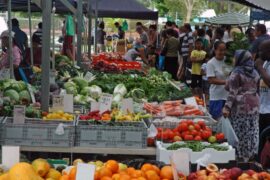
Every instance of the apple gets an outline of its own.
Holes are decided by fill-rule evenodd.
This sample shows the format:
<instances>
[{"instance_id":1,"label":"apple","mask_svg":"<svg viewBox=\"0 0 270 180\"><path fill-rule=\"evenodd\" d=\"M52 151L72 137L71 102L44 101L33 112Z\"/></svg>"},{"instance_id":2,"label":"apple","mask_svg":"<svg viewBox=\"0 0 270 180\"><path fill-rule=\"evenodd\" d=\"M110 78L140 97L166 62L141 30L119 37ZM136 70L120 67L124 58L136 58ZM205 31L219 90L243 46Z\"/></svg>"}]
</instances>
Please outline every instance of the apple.
<instances>
[{"instance_id":1,"label":"apple","mask_svg":"<svg viewBox=\"0 0 270 180\"><path fill-rule=\"evenodd\" d=\"M238 178L240 175L241 177L242 171L240 168L235 167L231 169L230 168L230 172L231 176L230 176L233 180Z\"/></svg>"},{"instance_id":2,"label":"apple","mask_svg":"<svg viewBox=\"0 0 270 180\"><path fill-rule=\"evenodd\" d=\"M208 138L208 142L211 143L215 143L217 140L215 136L211 136Z\"/></svg>"},{"instance_id":3,"label":"apple","mask_svg":"<svg viewBox=\"0 0 270 180\"><path fill-rule=\"evenodd\" d=\"M207 180L216 180L218 179L214 176L209 176L208 175Z\"/></svg>"},{"instance_id":4,"label":"apple","mask_svg":"<svg viewBox=\"0 0 270 180\"><path fill-rule=\"evenodd\" d=\"M174 136L173 140L174 142L181 141L182 141L182 138L179 136Z\"/></svg>"},{"instance_id":5,"label":"apple","mask_svg":"<svg viewBox=\"0 0 270 180\"><path fill-rule=\"evenodd\" d=\"M207 175L207 171L205 170L199 170L201 171L197 171L196 175L197 173L197 176L201 176L205 175L206 176Z\"/></svg>"},{"instance_id":6,"label":"apple","mask_svg":"<svg viewBox=\"0 0 270 180\"><path fill-rule=\"evenodd\" d=\"M219 170L217 166L214 164L209 164L206 168L206 169L209 173L213 172L217 172Z\"/></svg>"},{"instance_id":7,"label":"apple","mask_svg":"<svg viewBox=\"0 0 270 180\"><path fill-rule=\"evenodd\" d=\"M208 176L206 175L201 175L203 176L198 176L197 180L207 180Z\"/></svg>"},{"instance_id":8,"label":"apple","mask_svg":"<svg viewBox=\"0 0 270 180\"><path fill-rule=\"evenodd\" d=\"M247 170L246 172L249 176L253 176L251 175L255 174L257 173L253 170Z\"/></svg>"},{"instance_id":9,"label":"apple","mask_svg":"<svg viewBox=\"0 0 270 180\"><path fill-rule=\"evenodd\" d=\"M195 173L190 173L188 177L187 176L187 180L197 180L197 174Z\"/></svg>"}]
</instances>

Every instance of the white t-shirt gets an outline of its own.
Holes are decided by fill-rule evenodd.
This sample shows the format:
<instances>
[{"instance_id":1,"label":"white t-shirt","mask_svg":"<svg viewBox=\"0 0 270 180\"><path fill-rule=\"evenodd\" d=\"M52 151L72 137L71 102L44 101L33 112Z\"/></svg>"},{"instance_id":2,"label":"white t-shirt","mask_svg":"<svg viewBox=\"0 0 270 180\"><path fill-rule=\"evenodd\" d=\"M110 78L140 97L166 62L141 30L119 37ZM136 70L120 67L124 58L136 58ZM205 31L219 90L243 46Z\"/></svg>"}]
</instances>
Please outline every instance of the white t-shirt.
<instances>
[{"instance_id":1,"label":"white t-shirt","mask_svg":"<svg viewBox=\"0 0 270 180\"><path fill-rule=\"evenodd\" d=\"M270 87L268 87L266 83L265 83L262 78L260 81L260 114L266 114L270 113ZM270 61L266 61L263 66L264 68L265 70L266 68L267 74L269 74L270 76Z\"/></svg>"},{"instance_id":2,"label":"white t-shirt","mask_svg":"<svg viewBox=\"0 0 270 180\"><path fill-rule=\"evenodd\" d=\"M214 77L215 77L222 80L226 80L227 76L224 70L226 66L226 65L224 62L225 59L221 61L217 60L214 56L207 64L207 68L206 66L207 72L207 78ZM220 85L212 84L211 83L209 92L210 94L210 100L227 100L228 93L225 89L225 85Z\"/></svg>"}]
</instances>

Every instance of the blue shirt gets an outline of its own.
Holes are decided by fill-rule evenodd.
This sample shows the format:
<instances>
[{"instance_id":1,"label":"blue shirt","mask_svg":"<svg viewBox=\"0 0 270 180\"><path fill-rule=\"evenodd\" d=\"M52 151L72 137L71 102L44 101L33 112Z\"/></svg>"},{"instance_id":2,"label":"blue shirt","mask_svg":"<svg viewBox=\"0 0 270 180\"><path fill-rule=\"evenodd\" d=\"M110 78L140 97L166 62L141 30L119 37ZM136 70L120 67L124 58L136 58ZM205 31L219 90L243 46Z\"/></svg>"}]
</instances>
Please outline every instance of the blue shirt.
<instances>
[{"instance_id":1,"label":"blue shirt","mask_svg":"<svg viewBox=\"0 0 270 180\"><path fill-rule=\"evenodd\" d=\"M26 33L22 31L19 27L12 27L12 30L15 34L14 38L17 45L23 54L24 54L26 48L25 45L27 42L27 37Z\"/></svg>"},{"instance_id":2,"label":"blue shirt","mask_svg":"<svg viewBox=\"0 0 270 180\"><path fill-rule=\"evenodd\" d=\"M267 34L266 34L259 36L252 44L251 49L250 47L250 52L253 54L257 54L258 52L259 47L263 41L268 40L270 40L270 36Z\"/></svg>"}]
</instances>

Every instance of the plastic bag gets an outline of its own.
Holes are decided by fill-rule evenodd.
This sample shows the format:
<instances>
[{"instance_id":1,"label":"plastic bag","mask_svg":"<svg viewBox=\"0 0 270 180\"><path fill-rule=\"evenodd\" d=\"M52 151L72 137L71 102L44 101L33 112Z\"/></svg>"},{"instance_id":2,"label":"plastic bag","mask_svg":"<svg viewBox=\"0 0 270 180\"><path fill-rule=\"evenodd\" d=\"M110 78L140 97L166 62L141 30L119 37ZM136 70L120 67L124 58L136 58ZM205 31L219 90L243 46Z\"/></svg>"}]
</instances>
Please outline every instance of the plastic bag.
<instances>
[{"instance_id":1,"label":"plastic bag","mask_svg":"<svg viewBox=\"0 0 270 180\"><path fill-rule=\"evenodd\" d=\"M159 58L159 62L158 69L160 70L164 70L165 58L165 56L161 56L160 54Z\"/></svg>"},{"instance_id":2,"label":"plastic bag","mask_svg":"<svg viewBox=\"0 0 270 180\"><path fill-rule=\"evenodd\" d=\"M65 134L64 129L65 125L62 123L60 123L57 127L55 131L55 134L60 135L64 135Z\"/></svg>"},{"instance_id":3,"label":"plastic bag","mask_svg":"<svg viewBox=\"0 0 270 180\"><path fill-rule=\"evenodd\" d=\"M228 143L234 147L237 147L239 143L239 140L233 128L229 119L227 118L221 117L220 121L219 119L218 127L218 131L220 131L224 133L226 140L227 138Z\"/></svg>"}]
</instances>

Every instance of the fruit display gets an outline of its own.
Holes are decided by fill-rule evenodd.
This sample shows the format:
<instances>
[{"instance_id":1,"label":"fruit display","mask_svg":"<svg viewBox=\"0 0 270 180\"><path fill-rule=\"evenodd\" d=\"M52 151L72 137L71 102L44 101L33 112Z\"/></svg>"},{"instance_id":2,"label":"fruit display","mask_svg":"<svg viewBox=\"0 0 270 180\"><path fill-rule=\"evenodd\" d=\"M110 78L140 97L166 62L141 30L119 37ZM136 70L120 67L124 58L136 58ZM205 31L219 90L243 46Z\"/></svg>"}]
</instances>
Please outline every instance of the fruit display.
<instances>
[{"instance_id":1,"label":"fruit display","mask_svg":"<svg viewBox=\"0 0 270 180\"><path fill-rule=\"evenodd\" d=\"M73 114L62 112L64 111L56 111L58 112L49 113L43 112L43 120L61 120L68 121L72 121L76 118L75 117Z\"/></svg>"},{"instance_id":2,"label":"fruit display","mask_svg":"<svg viewBox=\"0 0 270 180\"><path fill-rule=\"evenodd\" d=\"M253 170L248 170L244 171L241 169L237 167L235 167L228 169L223 169L219 170L219 168L214 164L210 164L205 168L207 169L196 171L198 172L191 173L187 178L187 180L233 180L269 180L270 178L270 174L266 172L256 172Z\"/></svg>"},{"instance_id":3,"label":"fruit display","mask_svg":"<svg viewBox=\"0 0 270 180\"><path fill-rule=\"evenodd\" d=\"M157 140L161 140L167 142L188 141L207 141L210 143L222 142L225 138L223 133L219 133L213 134L213 132L211 128L207 126L206 125L204 121L201 121L195 122L191 120L182 120L174 129L164 128L166 129L161 128L157 128L158 132L156 138Z\"/></svg>"},{"instance_id":4,"label":"fruit display","mask_svg":"<svg viewBox=\"0 0 270 180\"><path fill-rule=\"evenodd\" d=\"M150 114L142 113L130 113L132 112L123 113L121 110L115 109L111 111L107 111L100 114L100 111L94 111L90 112L86 115L80 115L79 118L81 120L95 120L100 121L98 120L107 121L140 121L147 118L150 118L151 116Z\"/></svg>"},{"instance_id":5,"label":"fruit display","mask_svg":"<svg viewBox=\"0 0 270 180\"><path fill-rule=\"evenodd\" d=\"M155 115L160 116L191 116L193 115L202 116L204 115L203 111L194 106L182 104L182 101L180 100L176 100L178 101L165 101L159 104L155 103L144 103L144 109L148 112Z\"/></svg>"}]
</instances>

